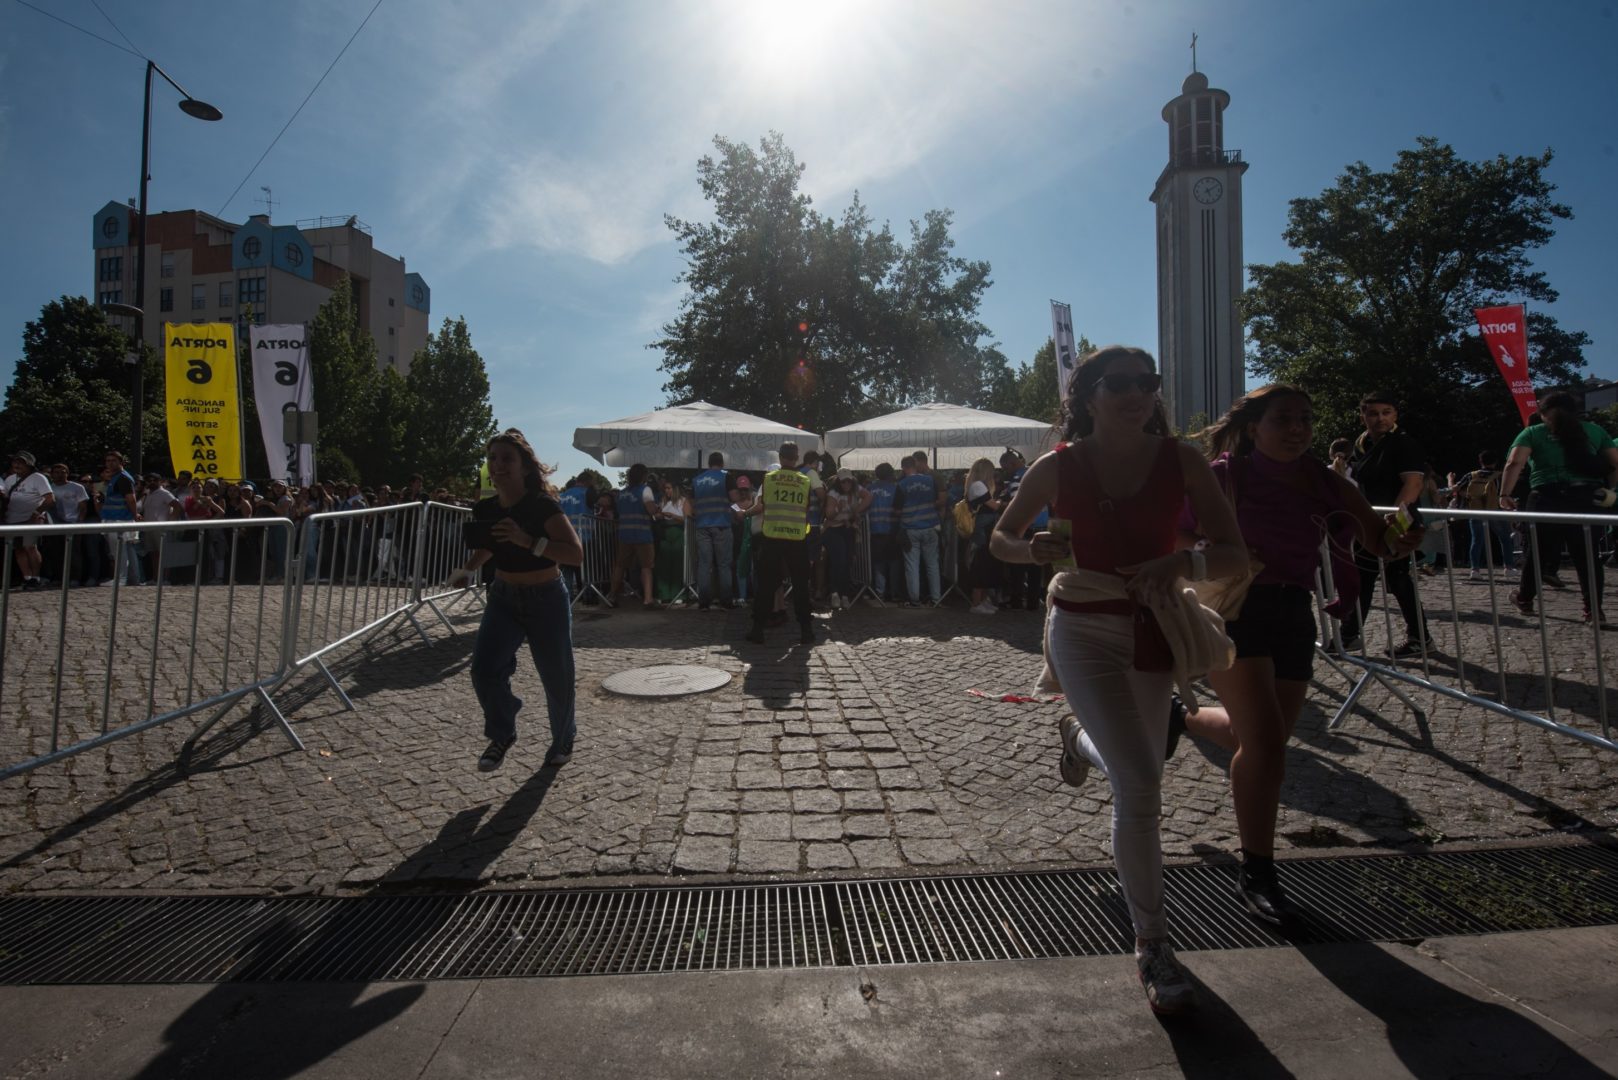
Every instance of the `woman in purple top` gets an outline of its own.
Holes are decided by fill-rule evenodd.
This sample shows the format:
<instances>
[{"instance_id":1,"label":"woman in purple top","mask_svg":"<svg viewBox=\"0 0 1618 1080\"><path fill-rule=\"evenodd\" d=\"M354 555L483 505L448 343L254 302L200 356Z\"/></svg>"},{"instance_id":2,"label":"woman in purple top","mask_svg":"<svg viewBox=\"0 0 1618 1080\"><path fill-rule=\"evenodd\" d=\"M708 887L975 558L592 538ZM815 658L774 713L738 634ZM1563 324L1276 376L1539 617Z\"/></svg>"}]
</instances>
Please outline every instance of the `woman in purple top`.
<instances>
[{"instance_id":1,"label":"woman in purple top","mask_svg":"<svg viewBox=\"0 0 1618 1080\"><path fill-rule=\"evenodd\" d=\"M1414 529L1389 548L1385 523L1352 483L1309 454L1313 433L1312 405L1306 392L1278 383L1257 389L1235 402L1225 416L1203 432L1219 481L1235 507L1243 538L1264 567L1250 587L1238 617L1226 624L1238 656L1230 670L1209 673L1208 679L1221 705L1204 707L1184 718L1186 729L1233 752L1230 775L1242 855L1236 890L1251 914L1278 926L1292 914L1278 881L1273 860L1274 834L1286 744L1298 719L1311 677L1316 634L1312 599L1322 540L1329 536L1334 550L1347 554L1351 540L1384 558L1406 556L1420 538ZM1186 546L1196 542L1196 521L1188 509L1181 522ZM1357 595L1355 582L1340 579L1334 582L1341 595Z\"/></svg>"}]
</instances>

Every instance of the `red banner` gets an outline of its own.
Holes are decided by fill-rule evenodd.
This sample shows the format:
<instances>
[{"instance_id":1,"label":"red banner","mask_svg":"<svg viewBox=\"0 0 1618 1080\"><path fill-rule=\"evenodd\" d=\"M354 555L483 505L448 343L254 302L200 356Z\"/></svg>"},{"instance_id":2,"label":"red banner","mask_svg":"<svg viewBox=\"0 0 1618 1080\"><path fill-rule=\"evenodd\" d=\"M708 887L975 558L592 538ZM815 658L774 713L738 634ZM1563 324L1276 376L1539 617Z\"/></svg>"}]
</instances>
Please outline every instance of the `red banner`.
<instances>
[{"instance_id":1,"label":"red banner","mask_svg":"<svg viewBox=\"0 0 1618 1080\"><path fill-rule=\"evenodd\" d=\"M1537 409L1536 397L1528 370L1525 310L1522 305L1505 306L1475 309L1475 315L1485 341L1516 403L1525 427Z\"/></svg>"}]
</instances>

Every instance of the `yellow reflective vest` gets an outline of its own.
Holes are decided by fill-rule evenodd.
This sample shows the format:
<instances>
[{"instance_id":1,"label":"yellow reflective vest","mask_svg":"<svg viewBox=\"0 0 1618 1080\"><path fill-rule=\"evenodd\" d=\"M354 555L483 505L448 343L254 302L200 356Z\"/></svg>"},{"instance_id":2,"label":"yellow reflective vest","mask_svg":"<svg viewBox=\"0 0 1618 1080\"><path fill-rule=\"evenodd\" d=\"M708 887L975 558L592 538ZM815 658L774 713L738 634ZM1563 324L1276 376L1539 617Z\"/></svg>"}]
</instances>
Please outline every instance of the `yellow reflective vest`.
<instances>
[{"instance_id":1,"label":"yellow reflective vest","mask_svg":"<svg viewBox=\"0 0 1618 1080\"><path fill-rule=\"evenodd\" d=\"M763 487L764 508L762 533L766 538L802 541L808 535L808 506L811 493L810 478L794 470L778 469L766 475Z\"/></svg>"}]
</instances>

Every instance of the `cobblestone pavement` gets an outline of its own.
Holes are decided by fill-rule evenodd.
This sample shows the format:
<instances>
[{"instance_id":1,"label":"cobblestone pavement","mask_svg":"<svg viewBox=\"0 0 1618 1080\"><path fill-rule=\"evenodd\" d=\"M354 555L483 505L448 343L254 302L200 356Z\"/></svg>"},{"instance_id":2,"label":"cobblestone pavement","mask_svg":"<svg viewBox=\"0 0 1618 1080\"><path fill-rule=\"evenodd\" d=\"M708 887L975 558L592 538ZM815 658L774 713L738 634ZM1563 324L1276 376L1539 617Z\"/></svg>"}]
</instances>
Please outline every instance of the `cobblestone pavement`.
<instances>
[{"instance_id":1,"label":"cobblestone pavement","mask_svg":"<svg viewBox=\"0 0 1618 1080\"><path fill-rule=\"evenodd\" d=\"M1055 726L1064 706L1007 704L968 696L967 689L1025 692L1038 669L1039 621L1034 614L863 608L816 618L823 640L805 648L783 627L763 647L745 643L742 612L578 612L579 741L574 762L559 770L539 769L546 722L533 708L519 716L521 740L499 773L478 773L482 723L467 672L478 609L468 601L450 611L457 635L429 616L430 647L408 628L339 653L334 669L358 707L347 713L317 675L302 673L276 695L309 749L300 753L244 705L205 736L187 771L176 766L175 753L196 722L182 720L0 783L0 890L155 889L289 890L635 880L674 875L770 875L998 869L1107 862L1110 794L1097 774L1077 792L1058 781ZM1611 831L1618 823L1618 763L1609 752L1422 690L1423 721L1374 685L1338 732L1325 726L1349 685L1320 662L1317 684L1289 752L1278 832L1282 851L1363 846L1388 849L1534 838L1569 828ZM7 752L44 745L57 647L55 597L33 593L10 597L0 723ZM1235 848L1224 753L1188 739L1166 769L1163 830L1170 857L1217 855ZM156 666L140 654L112 697L137 714L146 695L180 694L192 612L176 602L159 621L152 590L127 590L119 618L133 641L164 627ZM1546 624L1558 705L1596 731L1595 650L1573 594L1551 593ZM735 676L729 686L700 696L644 702L605 694L601 680L622 669L662 663L712 664ZM63 696L85 702L98 696L107 660L95 608L108 590L73 592ZM1485 586L1456 584L1467 679L1494 690L1493 632ZM1537 622L1501 616L1507 671L1535 672L1541 650ZM1437 644L1433 672L1455 678L1455 630L1445 586L1427 598ZM196 640L217 653L225 639L223 590L203 590ZM1507 675L1508 700L1538 708L1545 689L1539 676ZM532 703L544 700L532 667L520 663L516 691ZM1618 671L1618 632L1602 635L1605 670ZM231 633L259 622L239 612ZM1369 645L1385 644L1375 619Z\"/></svg>"}]
</instances>

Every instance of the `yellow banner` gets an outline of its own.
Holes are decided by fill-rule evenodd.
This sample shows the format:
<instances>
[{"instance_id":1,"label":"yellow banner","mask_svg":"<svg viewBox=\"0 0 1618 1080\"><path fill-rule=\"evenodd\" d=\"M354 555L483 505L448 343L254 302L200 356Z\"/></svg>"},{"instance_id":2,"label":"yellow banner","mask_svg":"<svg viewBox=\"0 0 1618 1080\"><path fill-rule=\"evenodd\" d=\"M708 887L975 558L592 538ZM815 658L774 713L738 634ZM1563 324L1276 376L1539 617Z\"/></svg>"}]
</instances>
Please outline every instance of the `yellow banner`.
<instances>
[{"instance_id":1,"label":"yellow banner","mask_svg":"<svg viewBox=\"0 0 1618 1080\"><path fill-rule=\"evenodd\" d=\"M241 454L236 345L233 326L228 323L165 323L165 405L171 455L174 472L189 471L197 478L241 479L245 470Z\"/></svg>"}]
</instances>

